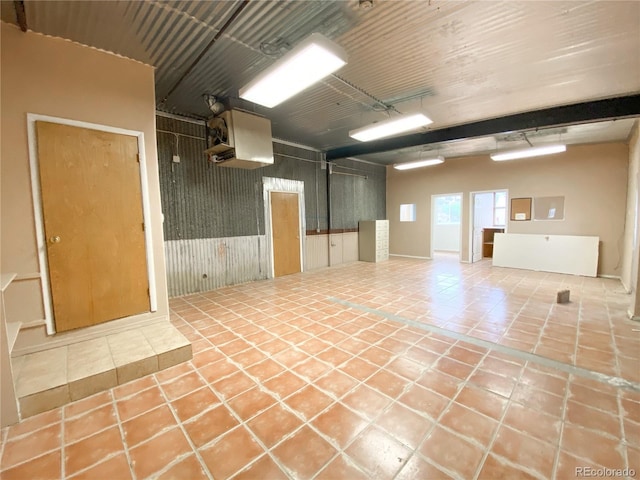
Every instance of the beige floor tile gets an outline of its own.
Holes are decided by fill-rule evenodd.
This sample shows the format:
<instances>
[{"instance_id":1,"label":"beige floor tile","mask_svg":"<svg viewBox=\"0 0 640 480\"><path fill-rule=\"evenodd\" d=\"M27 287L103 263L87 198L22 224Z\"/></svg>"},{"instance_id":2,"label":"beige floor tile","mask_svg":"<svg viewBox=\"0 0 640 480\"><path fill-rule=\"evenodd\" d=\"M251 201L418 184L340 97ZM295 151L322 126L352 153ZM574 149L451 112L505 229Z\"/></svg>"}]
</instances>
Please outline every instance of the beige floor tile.
<instances>
[{"instance_id":1,"label":"beige floor tile","mask_svg":"<svg viewBox=\"0 0 640 480\"><path fill-rule=\"evenodd\" d=\"M71 401L69 390L69 386L67 384L43 391L19 398L20 410L20 414L22 419L65 405Z\"/></svg>"},{"instance_id":2,"label":"beige floor tile","mask_svg":"<svg viewBox=\"0 0 640 480\"><path fill-rule=\"evenodd\" d=\"M191 344L177 328L168 322L164 324L157 324L145 327L140 329L147 340L156 353L159 354L186 346Z\"/></svg>"},{"instance_id":3,"label":"beige floor tile","mask_svg":"<svg viewBox=\"0 0 640 480\"><path fill-rule=\"evenodd\" d=\"M100 338L69 345L67 358L68 360L68 378L69 382L74 382L92 376L115 370L115 366L106 337Z\"/></svg>"},{"instance_id":4,"label":"beige floor tile","mask_svg":"<svg viewBox=\"0 0 640 480\"><path fill-rule=\"evenodd\" d=\"M127 362L116 368L118 384L122 384L130 381L158 371L158 357L154 354L153 356L140 359L140 360Z\"/></svg>"},{"instance_id":5,"label":"beige floor tile","mask_svg":"<svg viewBox=\"0 0 640 480\"><path fill-rule=\"evenodd\" d=\"M21 370L16 383L16 393L18 397L22 397L61 386L67 383L67 346L26 355L24 357Z\"/></svg>"},{"instance_id":6,"label":"beige floor tile","mask_svg":"<svg viewBox=\"0 0 640 480\"><path fill-rule=\"evenodd\" d=\"M155 352L143 334L140 330L131 330L125 332L109 335L107 337L108 344L110 349L115 366L119 367L156 356Z\"/></svg>"},{"instance_id":7,"label":"beige floor tile","mask_svg":"<svg viewBox=\"0 0 640 480\"><path fill-rule=\"evenodd\" d=\"M92 375L79 378L77 380L69 382L69 392L71 400L72 401L78 400L87 397L96 393L102 392L118 385L118 379L116 368Z\"/></svg>"}]
</instances>

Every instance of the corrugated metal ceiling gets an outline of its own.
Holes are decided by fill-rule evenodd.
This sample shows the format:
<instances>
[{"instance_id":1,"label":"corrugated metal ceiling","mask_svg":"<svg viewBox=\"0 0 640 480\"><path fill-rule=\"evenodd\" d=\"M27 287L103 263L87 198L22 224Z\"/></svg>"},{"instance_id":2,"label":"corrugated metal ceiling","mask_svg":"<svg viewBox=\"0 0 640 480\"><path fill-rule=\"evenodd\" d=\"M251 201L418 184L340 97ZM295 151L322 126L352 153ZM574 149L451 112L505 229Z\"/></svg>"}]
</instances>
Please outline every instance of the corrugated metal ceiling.
<instances>
[{"instance_id":1,"label":"corrugated metal ceiling","mask_svg":"<svg viewBox=\"0 0 640 480\"><path fill-rule=\"evenodd\" d=\"M420 108L434 120L433 129L531 110L640 92L640 1L526 1L490 2L375 0L372 9L359 8L359 1L254 1L250 3L160 108L170 112L199 116L210 115L201 97L206 92L234 100L240 87L276 59L260 51L260 44L282 42L292 45L312 32L321 32L343 46L349 55L349 63L336 74L341 78L329 78L273 109L248 106L271 119L274 136L324 149L351 144L348 130L387 117L376 98L404 113ZM160 102L241 3L237 1L146 1L25 1L28 27L34 31L65 38L126 56L156 66L156 96ZM2 19L16 24L11 2L2 1Z\"/></svg>"}]
</instances>

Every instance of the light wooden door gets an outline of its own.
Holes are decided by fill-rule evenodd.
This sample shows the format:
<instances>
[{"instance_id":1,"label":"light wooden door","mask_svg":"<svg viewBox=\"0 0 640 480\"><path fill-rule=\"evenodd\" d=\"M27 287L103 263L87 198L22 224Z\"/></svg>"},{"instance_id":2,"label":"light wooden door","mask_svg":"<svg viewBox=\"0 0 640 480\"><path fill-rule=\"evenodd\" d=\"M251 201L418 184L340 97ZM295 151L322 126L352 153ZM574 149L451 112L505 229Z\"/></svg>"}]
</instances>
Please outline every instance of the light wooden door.
<instances>
[{"instance_id":1,"label":"light wooden door","mask_svg":"<svg viewBox=\"0 0 640 480\"><path fill-rule=\"evenodd\" d=\"M137 141L136 137L52 123L38 121L36 125L42 208L51 292L56 331L60 332L146 312L150 309Z\"/></svg>"},{"instance_id":2,"label":"light wooden door","mask_svg":"<svg viewBox=\"0 0 640 480\"><path fill-rule=\"evenodd\" d=\"M292 193L270 192L273 246L274 270L275 277L301 272L300 224L298 200L298 193Z\"/></svg>"}]
</instances>

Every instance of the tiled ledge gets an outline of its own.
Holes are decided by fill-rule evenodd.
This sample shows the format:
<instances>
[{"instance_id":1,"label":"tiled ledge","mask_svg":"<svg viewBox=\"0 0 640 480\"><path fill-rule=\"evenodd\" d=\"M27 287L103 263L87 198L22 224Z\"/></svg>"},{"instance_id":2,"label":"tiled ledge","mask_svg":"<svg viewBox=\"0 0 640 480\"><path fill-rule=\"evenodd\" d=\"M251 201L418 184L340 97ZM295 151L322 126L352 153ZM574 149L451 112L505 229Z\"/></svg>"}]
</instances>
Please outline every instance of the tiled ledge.
<instances>
[{"instance_id":1,"label":"tiled ledge","mask_svg":"<svg viewBox=\"0 0 640 480\"><path fill-rule=\"evenodd\" d=\"M191 359L192 351L190 342L170 323L148 326L74 344L18 357L12 359L21 419L46 411Z\"/></svg>"}]
</instances>

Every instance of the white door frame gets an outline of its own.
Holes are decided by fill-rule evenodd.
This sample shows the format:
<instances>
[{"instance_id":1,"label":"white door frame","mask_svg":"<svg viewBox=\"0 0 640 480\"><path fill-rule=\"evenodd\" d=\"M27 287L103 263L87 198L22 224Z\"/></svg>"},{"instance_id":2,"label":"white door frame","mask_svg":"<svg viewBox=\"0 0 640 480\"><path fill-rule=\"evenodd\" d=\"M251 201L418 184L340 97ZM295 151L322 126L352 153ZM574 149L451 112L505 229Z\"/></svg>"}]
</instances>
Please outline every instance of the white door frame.
<instances>
[{"instance_id":1,"label":"white door frame","mask_svg":"<svg viewBox=\"0 0 640 480\"><path fill-rule=\"evenodd\" d=\"M268 253L267 258L269 263L268 268L268 278L274 278L274 260L273 237L271 206L271 192L284 193L296 193L298 198L299 224L299 250L301 271L305 272L305 258L304 254L305 248L305 236L306 232L304 192L304 182L302 181L283 179L268 177L263 177L263 196L265 208L265 235L267 243L267 249Z\"/></svg>"},{"instance_id":2,"label":"white door frame","mask_svg":"<svg viewBox=\"0 0 640 480\"><path fill-rule=\"evenodd\" d=\"M475 210L475 195L485 193L506 192L506 200L505 223L504 230L506 234L508 228L510 211L509 210L509 190L506 188L497 188L488 190L474 191L470 192L469 200L470 204L469 229L469 263L473 263L473 237Z\"/></svg>"},{"instance_id":3,"label":"white door frame","mask_svg":"<svg viewBox=\"0 0 640 480\"><path fill-rule=\"evenodd\" d=\"M463 192L457 192L455 193L433 194L431 196L431 216L430 239L430 250L429 254L430 258L434 259L434 234L436 217L435 215L436 209L436 205L435 201L436 197L449 196L460 196L460 217L461 215L459 226L459 261L462 261L462 219L464 200L464 196Z\"/></svg>"},{"instance_id":4,"label":"white door frame","mask_svg":"<svg viewBox=\"0 0 640 480\"><path fill-rule=\"evenodd\" d=\"M157 289L155 279L155 267L154 263L150 204L146 160L144 145L144 133L140 131L127 130L121 128L38 114L27 113L28 141L28 151L30 163L32 195L33 202L40 276L45 316L46 331L49 336L56 333L54 320L46 245L44 231L44 223L41 194L39 170L39 162L37 144L36 121L42 121L130 136L137 137L140 175L147 271L151 312L157 311Z\"/></svg>"}]
</instances>

